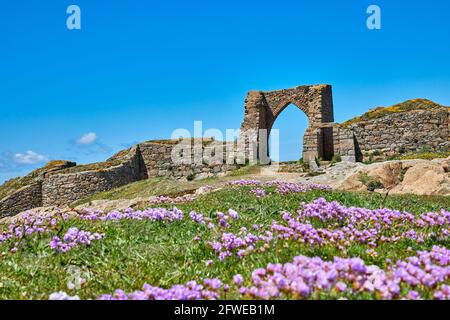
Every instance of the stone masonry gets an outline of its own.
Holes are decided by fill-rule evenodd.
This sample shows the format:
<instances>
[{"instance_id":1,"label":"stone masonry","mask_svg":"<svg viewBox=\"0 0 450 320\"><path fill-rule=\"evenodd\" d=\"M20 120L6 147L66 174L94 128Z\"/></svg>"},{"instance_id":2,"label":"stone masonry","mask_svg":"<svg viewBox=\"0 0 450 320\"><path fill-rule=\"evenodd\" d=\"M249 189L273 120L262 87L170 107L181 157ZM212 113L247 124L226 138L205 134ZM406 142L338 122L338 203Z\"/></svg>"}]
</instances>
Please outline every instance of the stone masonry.
<instances>
[{"instance_id":1,"label":"stone masonry","mask_svg":"<svg viewBox=\"0 0 450 320\"><path fill-rule=\"evenodd\" d=\"M357 143L355 147L355 152L359 155L355 160L360 161L368 159L371 155L375 155L381 158L385 158L392 155L425 149L432 150L446 149L450 146L449 137L450 133L449 128L449 108L444 107L440 108L427 110L415 110L407 112L396 113L392 113L381 118L357 122L349 125L347 129L354 134L354 138Z\"/></svg>"},{"instance_id":2,"label":"stone masonry","mask_svg":"<svg viewBox=\"0 0 450 320\"><path fill-rule=\"evenodd\" d=\"M295 88L268 92L258 91L250 91L245 101L245 111L244 120L241 126L241 134L245 134L250 131L253 131L254 143L260 145L267 142L261 139L268 139L273 125L276 119L289 104L293 104L305 113L309 120L309 124L304 135L303 148L303 158L307 161L313 160L317 158L331 159L334 153L333 146L333 133L331 128L321 126L326 123L332 123L334 120L332 94L332 89L330 85L314 85L312 86L300 86ZM263 134L265 130L267 133Z\"/></svg>"},{"instance_id":3,"label":"stone masonry","mask_svg":"<svg viewBox=\"0 0 450 320\"><path fill-rule=\"evenodd\" d=\"M183 145L177 140L152 141L141 143L127 150L122 151L109 159L107 163L119 163L114 165L100 169L68 173L64 171L64 167L47 172L40 177L38 182L22 188L0 200L0 217L13 215L32 208L43 206L62 206L91 195L125 185L133 182L151 177L160 177L198 179L204 178L234 170L239 166L235 164L233 154L227 160L226 150L230 151L230 144L218 141L205 139L201 142L193 141ZM183 163L173 163L172 156L178 151L186 152ZM195 161L194 154L198 154L199 161Z\"/></svg>"},{"instance_id":4,"label":"stone masonry","mask_svg":"<svg viewBox=\"0 0 450 320\"><path fill-rule=\"evenodd\" d=\"M0 201L0 218L5 216L14 215L21 212L32 208L42 206L42 198L41 183L35 183L21 188L12 194L6 197Z\"/></svg>"},{"instance_id":5,"label":"stone masonry","mask_svg":"<svg viewBox=\"0 0 450 320\"><path fill-rule=\"evenodd\" d=\"M331 160L334 155L340 156L345 161L362 161L367 159L375 153L380 160L391 155L413 151L419 151L423 149L436 150L448 149L450 147L449 108L421 99L412 100L407 103L425 104L430 107L401 111L386 112L375 119L367 120L360 119L349 125L334 123L332 93L331 85L315 85L311 86L300 86L295 88L268 92L256 91L250 91L245 101L245 111L244 118L241 128L241 136L249 132L250 142L260 146L266 144L273 125L276 119L289 104L293 104L305 113L309 120L309 124L304 134L303 143L303 159L308 162L316 160ZM265 156L258 152L259 157Z\"/></svg>"},{"instance_id":6,"label":"stone masonry","mask_svg":"<svg viewBox=\"0 0 450 320\"><path fill-rule=\"evenodd\" d=\"M234 159L226 159L227 155L227 144L221 141L213 141L205 139L200 143L188 141L187 145L179 152L187 150L187 154L183 154L186 160L181 163L175 163L172 159L177 151L176 149L183 145L177 143L180 141L147 142L139 144L139 148L141 152L143 164L142 169L141 176L153 177L192 178L205 178L216 174L223 173L237 169ZM214 150L219 150L220 154L215 155Z\"/></svg>"}]
</instances>

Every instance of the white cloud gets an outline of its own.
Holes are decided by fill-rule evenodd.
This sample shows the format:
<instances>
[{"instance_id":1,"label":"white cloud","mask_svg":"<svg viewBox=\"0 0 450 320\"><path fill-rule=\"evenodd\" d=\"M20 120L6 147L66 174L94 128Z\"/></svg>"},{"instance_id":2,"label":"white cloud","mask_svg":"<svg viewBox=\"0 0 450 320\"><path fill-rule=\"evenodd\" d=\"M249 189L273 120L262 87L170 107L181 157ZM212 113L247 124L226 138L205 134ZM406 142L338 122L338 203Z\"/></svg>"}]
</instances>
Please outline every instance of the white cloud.
<instances>
[{"instance_id":1,"label":"white cloud","mask_svg":"<svg viewBox=\"0 0 450 320\"><path fill-rule=\"evenodd\" d=\"M37 153L33 151L29 150L25 154L19 153L13 155L13 161L18 164L30 165L45 162L49 159L45 156Z\"/></svg>"},{"instance_id":2,"label":"white cloud","mask_svg":"<svg viewBox=\"0 0 450 320\"><path fill-rule=\"evenodd\" d=\"M97 134L93 132L90 132L83 135L78 139L76 140L76 144L81 145L90 145L97 141Z\"/></svg>"}]
</instances>

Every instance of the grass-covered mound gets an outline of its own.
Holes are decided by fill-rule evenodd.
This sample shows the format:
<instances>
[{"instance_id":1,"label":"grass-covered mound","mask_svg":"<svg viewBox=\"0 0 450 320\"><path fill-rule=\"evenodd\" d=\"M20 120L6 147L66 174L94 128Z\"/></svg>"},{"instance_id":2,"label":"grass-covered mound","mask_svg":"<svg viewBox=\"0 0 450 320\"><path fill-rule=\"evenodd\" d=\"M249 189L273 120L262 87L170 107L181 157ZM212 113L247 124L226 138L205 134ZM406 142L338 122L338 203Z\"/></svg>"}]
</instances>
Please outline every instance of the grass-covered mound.
<instances>
[{"instance_id":1,"label":"grass-covered mound","mask_svg":"<svg viewBox=\"0 0 450 320\"><path fill-rule=\"evenodd\" d=\"M119 288L128 293L141 289L144 283L165 289L194 280L201 284L206 279L218 278L231 287L225 289L216 281L205 281L213 296L218 289L219 298L250 298L257 294L266 294L262 285L254 282L270 275L258 268L266 268L269 263L287 264L297 256L315 257L310 268L321 268L318 258L331 262L334 257L350 258L357 257L363 260L344 260L356 269L346 271L346 279L336 279L336 275L323 276L323 290L316 282L306 289L301 283L300 274L296 274L296 289L280 289L280 299L305 298L380 298L379 294L391 294L377 289L372 293L349 280L356 272L363 278L369 270L361 264L378 266L385 273L397 261L415 255L417 250L431 250L433 246L449 247L449 241L444 231L449 228L450 219L441 208L450 208L450 198L440 197L395 196L384 197L373 193L356 193L320 190L307 191L300 185L265 185L230 186L222 190L202 196L193 202L177 205L184 214L180 219L179 211L166 204L166 209L121 214L113 212L106 216L92 213L83 220L75 217L64 221L57 217L48 217L48 232L4 240L0 248L4 253L0 258L0 299L47 299L52 292L65 291L70 295L77 295L83 299L94 299L103 294L111 294ZM398 288L393 288L392 298L405 297L413 290L424 298L432 298L449 279L447 274L437 283L429 287L420 283L416 286L404 283ZM326 232L342 231L343 239L331 240ZM393 210L369 211L384 207L412 213L409 217ZM303 208L304 212L301 220L296 212ZM84 230L91 233L80 236L77 230ZM314 234L319 231L323 240L319 241ZM418 216L428 212L438 212L434 215ZM173 293L158 289L161 295ZM284 272L279 281L286 281ZM86 238L93 237L88 246ZM337 200L342 206L330 203ZM219 250L217 242L225 247ZM359 207L368 209L355 209L350 207ZM441 263L448 265L448 259ZM246 292L252 286L257 288Z\"/></svg>"},{"instance_id":2,"label":"grass-covered mound","mask_svg":"<svg viewBox=\"0 0 450 320\"><path fill-rule=\"evenodd\" d=\"M386 107L377 107L372 109L360 116L358 116L343 123L342 122L342 126L347 127L355 123L381 118L387 115L395 113L407 112L421 110L427 110L445 108L445 106L443 106L427 99L413 99L392 106Z\"/></svg>"}]
</instances>

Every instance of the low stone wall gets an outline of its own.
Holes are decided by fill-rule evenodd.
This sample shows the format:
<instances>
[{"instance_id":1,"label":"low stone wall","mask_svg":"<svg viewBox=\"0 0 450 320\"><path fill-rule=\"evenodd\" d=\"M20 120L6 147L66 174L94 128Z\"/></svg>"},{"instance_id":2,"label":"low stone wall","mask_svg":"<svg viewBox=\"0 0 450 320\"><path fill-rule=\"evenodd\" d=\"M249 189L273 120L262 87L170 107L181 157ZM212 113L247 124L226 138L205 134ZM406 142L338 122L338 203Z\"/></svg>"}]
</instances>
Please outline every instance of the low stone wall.
<instances>
[{"instance_id":1,"label":"low stone wall","mask_svg":"<svg viewBox=\"0 0 450 320\"><path fill-rule=\"evenodd\" d=\"M66 174L54 174L47 177L42 184L42 206L64 205L87 196L100 192L105 191L131 183L141 179L140 156L139 148L134 147L122 157L123 163L106 169L94 171L81 172Z\"/></svg>"},{"instance_id":2,"label":"low stone wall","mask_svg":"<svg viewBox=\"0 0 450 320\"><path fill-rule=\"evenodd\" d=\"M135 172L130 163L125 163L120 165L103 170L97 171L92 171L68 174L56 174L45 179L42 185L42 192L43 206L64 205L87 196L100 192L105 191L128 184L132 182L137 181Z\"/></svg>"},{"instance_id":3,"label":"low stone wall","mask_svg":"<svg viewBox=\"0 0 450 320\"><path fill-rule=\"evenodd\" d=\"M32 208L41 206L42 200L41 183L36 183L31 185L26 186L18 190L12 194L6 197L0 201L0 218L8 216L12 216Z\"/></svg>"},{"instance_id":4,"label":"low stone wall","mask_svg":"<svg viewBox=\"0 0 450 320\"><path fill-rule=\"evenodd\" d=\"M205 143L188 143L183 145L174 143L147 142L138 145L141 153L143 165L142 167L141 176L146 175L150 177L194 178L198 179L234 170L237 168L234 159L234 155L226 152L227 147L234 150L234 146L230 146L223 142L208 141ZM214 151L222 149L221 154L216 155ZM183 161L173 161L174 158L183 158ZM226 160L227 153L230 159Z\"/></svg>"},{"instance_id":5,"label":"low stone wall","mask_svg":"<svg viewBox=\"0 0 450 320\"><path fill-rule=\"evenodd\" d=\"M382 157L386 157L390 155L412 151L418 151L424 148L435 150L441 149L449 146L449 113L448 108L440 108L442 109L422 110L417 110L408 112L394 113L388 115L380 118L354 123L348 126L349 130L353 131L357 143L356 148L356 152L360 151L365 159L372 154Z\"/></svg>"}]
</instances>

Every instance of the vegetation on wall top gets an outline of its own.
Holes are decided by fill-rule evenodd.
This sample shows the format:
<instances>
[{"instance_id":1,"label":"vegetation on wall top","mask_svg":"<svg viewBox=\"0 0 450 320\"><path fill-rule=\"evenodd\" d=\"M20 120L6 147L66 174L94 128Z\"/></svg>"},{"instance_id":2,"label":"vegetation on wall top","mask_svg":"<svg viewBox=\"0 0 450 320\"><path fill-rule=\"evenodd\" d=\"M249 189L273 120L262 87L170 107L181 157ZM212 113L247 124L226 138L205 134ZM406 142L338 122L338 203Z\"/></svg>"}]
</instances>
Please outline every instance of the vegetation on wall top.
<instances>
[{"instance_id":1,"label":"vegetation on wall top","mask_svg":"<svg viewBox=\"0 0 450 320\"><path fill-rule=\"evenodd\" d=\"M360 116L358 116L343 123L342 124L343 127L348 127L355 123L381 118L388 115L395 113L409 112L411 111L424 110L448 108L444 106L427 99L412 99L392 106L386 107L377 107L372 109Z\"/></svg>"},{"instance_id":2,"label":"vegetation on wall top","mask_svg":"<svg viewBox=\"0 0 450 320\"><path fill-rule=\"evenodd\" d=\"M16 191L24 187L32 184L38 182L41 177L46 173L57 171L62 169L76 166L76 163L64 160L52 160L44 166L33 171L27 175L20 177L14 178L7 181L2 185L0 185L0 200L12 194Z\"/></svg>"}]
</instances>

